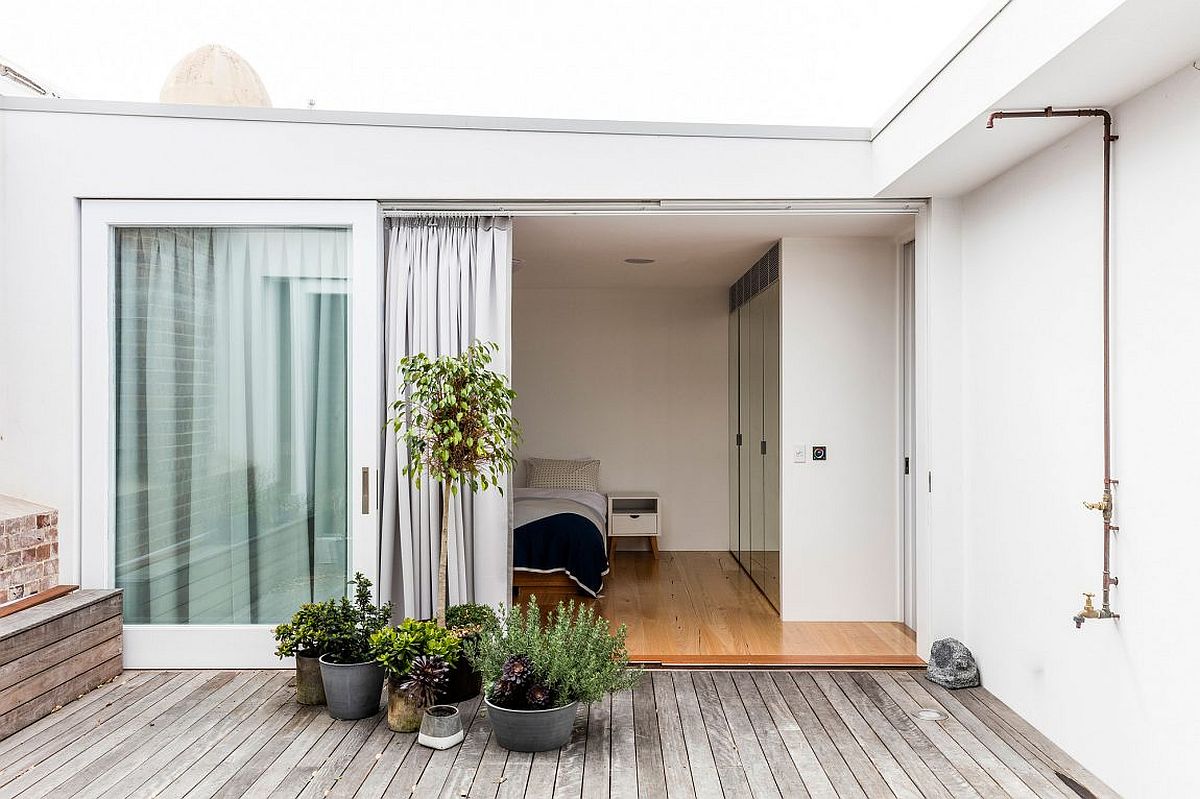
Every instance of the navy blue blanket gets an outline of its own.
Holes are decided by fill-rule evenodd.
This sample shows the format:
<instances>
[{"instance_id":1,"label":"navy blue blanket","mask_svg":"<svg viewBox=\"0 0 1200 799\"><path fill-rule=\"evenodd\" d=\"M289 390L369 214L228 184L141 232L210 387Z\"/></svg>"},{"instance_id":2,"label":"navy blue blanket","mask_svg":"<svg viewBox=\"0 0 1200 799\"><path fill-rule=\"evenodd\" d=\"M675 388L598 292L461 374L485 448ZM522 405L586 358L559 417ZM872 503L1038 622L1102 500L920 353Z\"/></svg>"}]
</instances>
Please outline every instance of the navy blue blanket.
<instances>
[{"instance_id":1,"label":"navy blue blanket","mask_svg":"<svg viewBox=\"0 0 1200 799\"><path fill-rule=\"evenodd\" d=\"M564 571L584 590L597 597L603 588L604 577L609 567L603 539L595 524L586 517L572 513L558 513L523 525L514 529L513 544L513 568L542 572Z\"/></svg>"}]
</instances>

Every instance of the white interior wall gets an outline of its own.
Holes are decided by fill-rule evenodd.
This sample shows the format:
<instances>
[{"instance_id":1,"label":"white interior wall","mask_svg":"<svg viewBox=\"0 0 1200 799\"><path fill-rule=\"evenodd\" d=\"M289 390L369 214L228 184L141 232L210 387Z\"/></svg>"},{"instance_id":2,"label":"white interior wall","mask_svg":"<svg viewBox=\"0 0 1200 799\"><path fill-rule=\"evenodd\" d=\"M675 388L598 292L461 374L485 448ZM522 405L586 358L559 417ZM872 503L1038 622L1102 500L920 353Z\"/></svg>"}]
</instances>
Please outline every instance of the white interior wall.
<instances>
[{"instance_id":1,"label":"white interior wall","mask_svg":"<svg viewBox=\"0 0 1200 799\"><path fill-rule=\"evenodd\" d=\"M966 641L980 661L985 685L1126 797L1200 796L1200 774L1191 763L1200 741L1200 703L1191 669L1200 648L1190 630L1191 600L1200 548L1194 508L1200 440L1200 374L1194 366L1200 349L1200 278L1195 245L1200 203L1192 177L1200 174L1200 73L1190 66L1115 109L1113 240L1114 476L1121 481L1112 571L1121 579L1112 596L1120 621L1089 621L1077 631L1070 618L1082 605L1081 591L1100 592L1101 520L1079 502L1098 499L1102 488L1100 346L1100 126L1089 125L964 198L962 228L965 403Z\"/></svg>"},{"instance_id":2,"label":"white interior wall","mask_svg":"<svg viewBox=\"0 0 1200 799\"><path fill-rule=\"evenodd\" d=\"M782 615L785 620L900 620L898 547L899 498L898 273L897 243L888 239L856 238L784 238L781 262L781 437ZM794 448L827 445L828 461L793 463Z\"/></svg>"},{"instance_id":3,"label":"white interior wall","mask_svg":"<svg viewBox=\"0 0 1200 799\"><path fill-rule=\"evenodd\" d=\"M652 490L661 496L663 529L659 546L669 550L728 550L728 292L721 288L516 288L513 300L513 376L517 398L514 409L524 431L518 457L595 457L600 459L603 490Z\"/></svg>"}]
</instances>

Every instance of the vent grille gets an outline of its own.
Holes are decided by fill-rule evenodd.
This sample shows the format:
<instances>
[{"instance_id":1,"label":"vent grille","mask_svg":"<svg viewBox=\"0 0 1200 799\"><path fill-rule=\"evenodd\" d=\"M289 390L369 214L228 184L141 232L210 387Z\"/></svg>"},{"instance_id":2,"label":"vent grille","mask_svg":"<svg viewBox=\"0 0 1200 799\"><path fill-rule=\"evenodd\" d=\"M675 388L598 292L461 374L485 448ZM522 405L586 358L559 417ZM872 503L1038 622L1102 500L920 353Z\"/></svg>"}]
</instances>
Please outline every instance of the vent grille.
<instances>
[{"instance_id":1,"label":"vent grille","mask_svg":"<svg viewBox=\"0 0 1200 799\"><path fill-rule=\"evenodd\" d=\"M780 245L777 243L729 288L730 312L735 310L748 302L755 296L771 286L779 280L780 258Z\"/></svg>"}]
</instances>

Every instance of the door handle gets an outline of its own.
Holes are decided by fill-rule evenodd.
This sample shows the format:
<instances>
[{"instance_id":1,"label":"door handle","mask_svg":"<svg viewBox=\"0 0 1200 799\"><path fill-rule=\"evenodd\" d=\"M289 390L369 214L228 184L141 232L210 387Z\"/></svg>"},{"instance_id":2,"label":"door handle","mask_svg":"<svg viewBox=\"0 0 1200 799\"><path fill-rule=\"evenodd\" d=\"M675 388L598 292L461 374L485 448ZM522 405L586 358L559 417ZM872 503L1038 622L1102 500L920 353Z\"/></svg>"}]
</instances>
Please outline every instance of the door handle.
<instances>
[{"instance_id":1,"label":"door handle","mask_svg":"<svg viewBox=\"0 0 1200 799\"><path fill-rule=\"evenodd\" d=\"M370 467L362 467L361 472L361 511L362 515L370 515Z\"/></svg>"}]
</instances>

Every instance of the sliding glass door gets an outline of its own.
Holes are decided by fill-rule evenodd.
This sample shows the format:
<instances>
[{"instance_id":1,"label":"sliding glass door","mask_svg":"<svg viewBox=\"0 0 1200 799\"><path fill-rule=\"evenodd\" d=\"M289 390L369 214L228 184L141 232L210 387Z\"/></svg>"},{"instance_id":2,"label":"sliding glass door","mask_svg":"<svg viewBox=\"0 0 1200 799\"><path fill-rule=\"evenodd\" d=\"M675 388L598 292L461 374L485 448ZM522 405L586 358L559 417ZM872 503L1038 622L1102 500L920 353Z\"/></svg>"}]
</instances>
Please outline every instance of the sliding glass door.
<instances>
[{"instance_id":1,"label":"sliding glass door","mask_svg":"<svg viewBox=\"0 0 1200 799\"><path fill-rule=\"evenodd\" d=\"M186 663L228 666L271 664L270 628L286 619L302 603L342 596L355 570L376 578L377 549L374 483L379 449L376 218L373 203L88 204L84 233L93 248L104 238L103 264L89 251L84 276L98 288L103 271L103 351L85 339L85 360L106 364L104 435L99 413L85 413L85 495L105 486L104 525L84 531L84 553L103 558L90 578L124 590L127 665L178 665L176 654L187 654ZM100 302L85 292L85 336L100 323Z\"/></svg>"}]
</instances>

